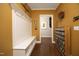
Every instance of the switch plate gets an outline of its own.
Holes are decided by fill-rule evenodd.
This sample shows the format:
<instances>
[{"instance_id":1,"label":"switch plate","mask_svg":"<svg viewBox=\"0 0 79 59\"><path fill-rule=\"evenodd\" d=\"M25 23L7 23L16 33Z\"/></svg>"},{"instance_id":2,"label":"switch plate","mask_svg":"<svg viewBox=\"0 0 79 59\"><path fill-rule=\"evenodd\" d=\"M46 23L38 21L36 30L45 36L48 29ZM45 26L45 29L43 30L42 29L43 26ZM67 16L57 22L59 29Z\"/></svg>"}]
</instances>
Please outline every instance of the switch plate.
<instances>
[{"instance_id":1,"label":"switch plate","mask_svg":"<svg viewBox=\"0 0 79 59\"><path fill-rule=\"evenodd\" d=\"M79 26L74 26L74 30L79 30Z\"/></svg>"}]
</instances>

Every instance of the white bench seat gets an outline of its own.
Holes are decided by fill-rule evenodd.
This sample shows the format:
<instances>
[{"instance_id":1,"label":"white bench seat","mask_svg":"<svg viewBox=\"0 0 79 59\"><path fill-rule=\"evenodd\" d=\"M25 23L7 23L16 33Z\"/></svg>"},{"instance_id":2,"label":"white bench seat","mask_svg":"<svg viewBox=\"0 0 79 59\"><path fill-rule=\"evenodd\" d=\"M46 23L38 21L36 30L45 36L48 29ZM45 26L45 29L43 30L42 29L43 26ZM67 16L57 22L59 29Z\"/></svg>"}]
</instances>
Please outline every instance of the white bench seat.
<instances>
[{"instance_id":1,"label":"white bench seat","mask_svg":"<svg viewBox=\"0 0 79 59\"><path fill-rule=\"evenodd\" d=\"M35 45L35 36L31 37L30 38L25 40L21 43L17 45L14 47L13 48L13 55L16 56L21 56L28 55L26 56L30 55Z\"/></svg>"}]
</instances>

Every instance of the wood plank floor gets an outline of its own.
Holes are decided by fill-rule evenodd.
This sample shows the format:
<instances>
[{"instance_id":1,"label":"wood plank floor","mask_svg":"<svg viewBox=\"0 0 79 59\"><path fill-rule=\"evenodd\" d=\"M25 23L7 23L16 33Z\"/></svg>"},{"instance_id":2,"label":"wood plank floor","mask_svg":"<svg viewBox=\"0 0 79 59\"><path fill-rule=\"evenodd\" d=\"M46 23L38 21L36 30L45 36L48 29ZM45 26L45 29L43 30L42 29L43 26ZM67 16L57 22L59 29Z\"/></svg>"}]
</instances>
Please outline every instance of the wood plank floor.
<instances>
[{"instance_id":1,"label":"wood plank floor","mask_svg":"<svg viewBox=\"0 0 79 59\"><path fill-rule=\"evenodd\" d=\"M32 53L31 52L31 56L59 56L59 54L55 46L55 44L52 44L51 38L42 38L42 43L40 44L36 44Z\"/></svg>"}]
</instances>

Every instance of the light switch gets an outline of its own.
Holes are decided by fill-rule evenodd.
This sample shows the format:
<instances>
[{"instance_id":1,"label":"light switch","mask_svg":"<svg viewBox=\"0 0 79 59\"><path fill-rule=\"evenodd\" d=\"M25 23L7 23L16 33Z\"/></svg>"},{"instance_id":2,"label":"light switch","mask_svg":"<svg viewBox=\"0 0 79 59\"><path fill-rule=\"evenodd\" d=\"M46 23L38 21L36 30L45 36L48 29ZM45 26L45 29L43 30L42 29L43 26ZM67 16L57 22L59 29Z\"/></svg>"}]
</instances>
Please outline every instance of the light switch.
<instances>
[{"instance_id":1,"label":"light switch","mask_svg":"<svg viewBox=\"0 0 79 59\"><path fill-rule=\"evenodd\" d=\"M79 26L74 26L74 30L79 30Z\"/></svg>"}]
</instances>

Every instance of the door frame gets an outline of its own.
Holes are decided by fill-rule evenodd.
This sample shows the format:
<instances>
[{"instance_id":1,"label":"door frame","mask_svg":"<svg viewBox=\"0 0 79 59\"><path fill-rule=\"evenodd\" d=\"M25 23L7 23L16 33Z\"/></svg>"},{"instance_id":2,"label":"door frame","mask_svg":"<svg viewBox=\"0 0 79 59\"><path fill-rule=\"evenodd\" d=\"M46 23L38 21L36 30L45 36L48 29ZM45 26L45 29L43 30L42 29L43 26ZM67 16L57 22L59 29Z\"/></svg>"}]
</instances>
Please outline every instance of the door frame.
<instances>
[{"instance_id":1,"label":"door frame","mask_svg":"<svg viewBox=\"0 0 79 59\"><path fill-rule=\"evenodd\" d=\"M52 33L51 31L52 35L52 43L56 43L55 42L53 39L53 35L54 37L53 32L53 15L49 14L40 14L39 17L39 41L36 43L41 43L41 33L40 22L40 17L44 15L49 16L52 18L52 25L51 23L52 27Z\"/></svg>"}]
</instances>

